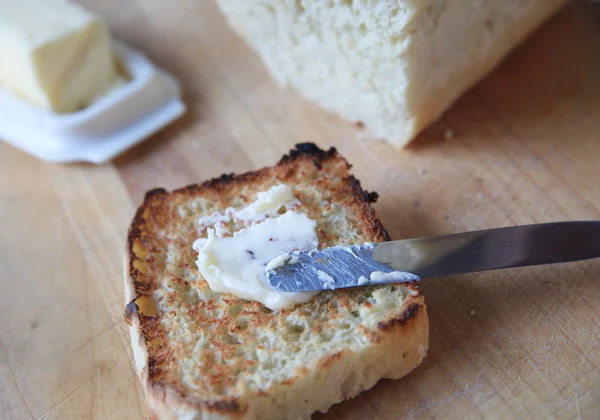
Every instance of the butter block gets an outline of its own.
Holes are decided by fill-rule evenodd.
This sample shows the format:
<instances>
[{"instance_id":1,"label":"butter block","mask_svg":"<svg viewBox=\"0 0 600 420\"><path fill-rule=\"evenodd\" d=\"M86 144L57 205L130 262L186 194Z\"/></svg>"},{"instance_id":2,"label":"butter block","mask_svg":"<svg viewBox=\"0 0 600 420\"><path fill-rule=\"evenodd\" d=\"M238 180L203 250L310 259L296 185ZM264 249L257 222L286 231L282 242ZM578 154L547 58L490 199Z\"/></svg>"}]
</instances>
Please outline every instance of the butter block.
<instances>
[{"instance_id":1,"label":"butter block","mask_svg":"<svg viewBox=\"0 0 600 420\"><path fill-rule=\"evenodd\" d=\"M42 108L58 113L70 113L88 106L93 100L109 90L118 77L117 67L112 49L110 35L104 23L94 15L80 6L64 0L0 0L0 86L14 94Z\"/></svg>"}]
</instances>

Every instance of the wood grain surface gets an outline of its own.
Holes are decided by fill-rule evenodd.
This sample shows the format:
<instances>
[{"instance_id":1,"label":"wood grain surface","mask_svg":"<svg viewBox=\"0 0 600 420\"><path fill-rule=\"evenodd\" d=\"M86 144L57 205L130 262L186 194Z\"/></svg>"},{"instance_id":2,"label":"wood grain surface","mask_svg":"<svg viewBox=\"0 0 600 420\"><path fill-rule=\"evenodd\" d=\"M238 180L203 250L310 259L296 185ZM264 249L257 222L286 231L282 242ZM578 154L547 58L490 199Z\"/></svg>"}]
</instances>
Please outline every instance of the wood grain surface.
<instances>
[{"instance_id":1,"label":"wood grain surface","mask_svg":"<svg viewBox=\"0 0 600 420\"><path fill-rule=\"evenodd\" d=\"M147 417L143 394L131 365L128 335L124 327L121 258L127 226L145 191L156 186L175 188L229 172L249 170L273 163L296 142L313 141L323 147L334 146L354 164L353 171L366 188L382 195L375 208L395 239L535 222L600 218L600 5L579 1L557 15L405 150L396 150L384 144L358 140L359 129L319 110L291 92L280 91L248 48L231 33L211 0L85 0L85 5L105 16L114 32L174 74L182 83L189 110L187 116L107 166L45 164L0 142L0 418L5 419L135 419ZM370 391L314 417L320 419L475 418L600 418L600 262L596 261L426 280L423 285L431 323L431 347L425 363L401 381L383 380Z\"/></svg>"}]
</instances>

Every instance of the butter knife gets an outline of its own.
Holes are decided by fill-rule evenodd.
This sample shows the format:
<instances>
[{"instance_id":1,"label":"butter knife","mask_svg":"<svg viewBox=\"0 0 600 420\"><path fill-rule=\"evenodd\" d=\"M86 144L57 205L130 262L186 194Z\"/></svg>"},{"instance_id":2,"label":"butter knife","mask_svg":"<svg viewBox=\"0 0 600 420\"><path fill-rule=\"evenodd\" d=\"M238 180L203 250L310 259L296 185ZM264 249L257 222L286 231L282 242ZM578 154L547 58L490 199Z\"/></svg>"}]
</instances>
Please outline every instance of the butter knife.
<instances>
[{"instance_id":1,"label":"butter knife","mask_svg":"<svg viewBox=\"0 0 600 420\"><path fill-rule=\"evenodd\" d=\"M377 284L415 281L424 278L508 268L570 262L600 257L600 221L570 221L509 227L422 238L411 239L291 252L274 268L266 272L267 282L276 289L288 292L310 291L353 287Z\"/></svg>"}]
</instances>

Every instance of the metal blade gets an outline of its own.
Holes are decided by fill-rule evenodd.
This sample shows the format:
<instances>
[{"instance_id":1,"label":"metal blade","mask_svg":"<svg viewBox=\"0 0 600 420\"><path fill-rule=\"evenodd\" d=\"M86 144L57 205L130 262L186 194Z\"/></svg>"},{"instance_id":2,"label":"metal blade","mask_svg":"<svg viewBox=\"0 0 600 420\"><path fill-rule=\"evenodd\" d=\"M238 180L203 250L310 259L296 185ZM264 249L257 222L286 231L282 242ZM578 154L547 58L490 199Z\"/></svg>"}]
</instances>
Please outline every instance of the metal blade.
<instances>
[{"instance_id":1,"label":"metal blade","mask_svg":"<svg viewBox=\"0 0 600 420\"><path fill-rule=\"evenodd\" d=\"M287 260L281 267L267 271L267 280L275 288L284 291L306 291L343 288L370 284L381 283L381 281L371 281L371 273L381 273L378 277L386 278L382 274L395 272L389 265L373 260L373 253L377 245L373 243L366 243L361 245L332 247L321 250L297 251L289 253ZM404 273L407 275L394 274L395 281L411 281L418 280L418 277L409 273Z\"/></svg>"},{"instance_id":2,"label":"metal blade","mask_svg":"<svg viewBox=\"0 0 600 420\"><path fill-rule=\"evenodd\" d=\"M306 291L361 286L385 282L411 281L423 277L430 277L516 267L576 261L600 257L600 221L581 221L529 225L495 229L426 238L422 238L346 247L335 247L321 250L299 251L290 254L297 263L284 265L267 273L267 279L272 286L283 291ZM405 273L388 275L377 275L375 280L370 280L373 271L385 273L400 271Z\"/></svg>"}]
</instances>

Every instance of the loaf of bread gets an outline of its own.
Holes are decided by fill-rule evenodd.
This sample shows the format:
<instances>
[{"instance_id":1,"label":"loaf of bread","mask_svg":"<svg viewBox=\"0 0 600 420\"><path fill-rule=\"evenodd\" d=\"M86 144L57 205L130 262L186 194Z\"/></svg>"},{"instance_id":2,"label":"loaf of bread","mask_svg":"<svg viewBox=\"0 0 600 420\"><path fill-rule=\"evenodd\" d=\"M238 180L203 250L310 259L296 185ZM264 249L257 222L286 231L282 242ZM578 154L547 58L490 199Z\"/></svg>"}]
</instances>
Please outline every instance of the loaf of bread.
<instances>
[{"instance_id":1,"label":"loaf of bread","mask_svg":"<svg viewBox=\"0 0 600 420\"><path fill-rule=\"evenodd\" d=\"M314 411L325 411L332 405L372 387L380 378L400 378L420 364L428 348L428 320L423 298L416 283L374 286L321 292L315 298L292 309L273 312L256 302L241 300L230 294L213 292L197 270L192 243L199 237L206 236L206 230L199 225L200 218L230 207L238 209L254 201L258 193L278 184L288 185L303 205L298 209L317 222L319 246L390 240L370 205L378 195L364 191L359 182L349 172L349 164L333 149L324 151L311 144L302 144L285 156L276 166L236 176L230 175L170 192L160 189L150 191L134 217L128 236L125 269L126 319L130 327L135 363L152 415L166 419L222 419L227 418L294 419L309 418Z\"/></svg>"},{"instance_id":2,"label":"loaf of bread","mask_svg":"<svg viewBox=\"0 0 600 420\"><path fill-rule=\"evenodd\" d=\"M259 55L275 79L283 86L292 87L322 107L351 121L363 123L373 136L400 146L408 144L420 130L435 120L465 91L489 72L513 48L568 0L257 0L218 0L218 4L233 28Z\"/></svg>"}]
</instances>

